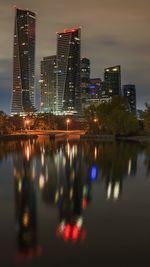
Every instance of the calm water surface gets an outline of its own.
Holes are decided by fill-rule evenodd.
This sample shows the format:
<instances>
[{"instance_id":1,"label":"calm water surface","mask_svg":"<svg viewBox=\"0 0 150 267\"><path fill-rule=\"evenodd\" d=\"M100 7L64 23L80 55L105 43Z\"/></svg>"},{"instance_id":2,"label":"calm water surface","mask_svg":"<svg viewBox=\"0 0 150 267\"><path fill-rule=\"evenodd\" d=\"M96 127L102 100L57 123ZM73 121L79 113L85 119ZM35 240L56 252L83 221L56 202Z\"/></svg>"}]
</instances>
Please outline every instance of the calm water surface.
<instances>
[{"instance_id":1,"label":"calm water surface","mask_svg":"<svg viewBox=\"0 0 150 267\"><path fill-rule=\"evenodd\" d=\"M145 145L134 143L106 143L70 141L60 141L54 142L47 139L36 139L36 140L0 143L0 260L0 267L15 266L21 267L70 266L114 266L118 267L125 266L150 266L150 145Z\"/></svg>"}]
</instances>

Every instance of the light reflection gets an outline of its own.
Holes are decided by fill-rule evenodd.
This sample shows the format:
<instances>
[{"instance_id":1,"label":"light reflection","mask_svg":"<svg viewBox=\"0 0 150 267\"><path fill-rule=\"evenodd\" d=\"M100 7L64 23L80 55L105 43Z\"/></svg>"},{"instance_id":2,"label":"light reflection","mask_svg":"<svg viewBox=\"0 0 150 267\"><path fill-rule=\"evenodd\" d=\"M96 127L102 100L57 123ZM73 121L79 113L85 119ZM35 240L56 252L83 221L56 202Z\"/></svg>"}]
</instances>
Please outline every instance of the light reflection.
<instances>
[{"instance_id":1,"label":"light reflection","mask_svg":"<svg viewBox=\"0 0 150 267\"><path fill-rule=\"evenodd\" d=\"M58 189L55 194L55 204L58 202L59 198L59 194Z\"/></svg>"},{"instance_id":2,"label":"light reflection","mask_svg":"<svg viewBox=\"0 0 150 267\"><path fill-rule=\"evenodd\" d=\"M110 199L112 190L112 186L111 181L108 186L107 193L107 199Z\"/></svg>"},{"instance_id":3,"label":"light reflection","mask_svg":"<svg viewBox=\"0 0 150 267\"><path fill-rule=\"evenodd\" d=\"M45 179L42 173L39 178L39 188L42 190L45 184Z\"/></svg>"},{"instance_id":4,"label":"light reflection","mask_svg":"<svg viewBox=\"0 0 150 267\"><path fill-rule=\"evenodd\" d=\"M18 191L21 192L22 188L22 182L23 181L19 180L18 187Z\"/></svg>"},{"instance_id":5,"label":"light reflection","mask_svg":"<svg viewBox=\"0 0 150 267\"><path fill-rule=\"evenodd\" d=\"M106 198L114 203L120 198L122 192L123 184L126 178L127 174L130 175L135 165L135 172L136 170L136 164L133 156L120 157L123 153L122 147L119 147L119 151L110 144L100 145L100 148L97 143L92 145L88 143L82 144L75 144L69 140L69 142L47 143L39 145L28 142L22 142L21 147L22 154L17 162L14 157L14 163L13 173L16 179L16 189L19 195L21 196L26 193L25 188L30 192L30 187L33 191L36 183L42 191L37 193L41 193L42 199L47 204L55 207L58 211L58 218L57 222L59 226L59 236L65 240L75 243L75 240L84 240L87 234L85 229L86 225L84 218L84 214L86 214L89 205L94 196L95 189L105 184L105 192ZM24 207L22 211L22 223L24 227L31 226L32 211L29 210L29 219L27 214L28 210ZM100 157L98 157L98 151L103 150ZM20 162L24 162L21 166Z\"/></svg>"},{"instance_id":6,"label":"light reflection","mask_svg":"<svg viewBox=\"0 0 150 267\"><path fill-rule=\"evenodd\" d=\"M96 161L97 157L97 147L95 147L94 152L94 158Z\"/></svg>"},{"instance_id":7,"label":"light reflection","mask_svg":"<svg viewBox=\"0 0 150 267\"><path fill-rule=\"evenodd\" d=\"M129 177L131 173L132 161L130 157L128 164L128 175Z\"/></svg>"},{"instance_id":8,"label":"light reflection","mask_svg":"<svg viewBox=\"0 0 150 267\"><path fill-rule=\"evenodd\" d=\"M23 220L22 218L23 224L26 228L29 224L29 213L27 212L26 211L23 215Z\"/></svg>"},{"instance_id":9,"label":"light reflection","mask_svg":"<svg viewBox=\"0 0 150 267\"><path fill-rule=\"evenodd\" d=\"M44 166L44 153L42 153L41 156L41 165Z\"/></svg>"},{"instance_id":10,"label":"light reflection","mask_svg":"<svg viewBox=\"0 0 150 267\"><path fill-rule=\"evenodd\" d=\"M117 200L119 198L120 192L120 184L117 182L116 181L114 188L114 194L113 195L115 200Z\"/></svg>"}]
</instances>

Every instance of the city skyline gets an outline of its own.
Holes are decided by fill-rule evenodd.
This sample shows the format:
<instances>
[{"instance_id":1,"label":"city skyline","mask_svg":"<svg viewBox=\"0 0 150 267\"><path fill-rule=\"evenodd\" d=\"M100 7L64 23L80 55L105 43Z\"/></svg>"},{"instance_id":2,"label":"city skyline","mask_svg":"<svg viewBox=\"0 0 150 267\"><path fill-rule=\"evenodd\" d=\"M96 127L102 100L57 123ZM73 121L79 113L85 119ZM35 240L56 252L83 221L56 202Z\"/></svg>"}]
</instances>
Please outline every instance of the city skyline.
<instances>
[{"instance_id":1,"label":"city skyline","mask_svg":"<svg viewBox=\"0 0 150 267\"><path fill-rule=\"evenodd\" d=\"M137 107L144 107L144 102L150 102L149 85L149 46L150 38L148 34L148 29L147 25L150 19L148 10L150 6L149 1L136 1L121 3L117 0L115 0L112 4L110 0L106 1L94 1L85 5L85 1L73 3L70 3L66 0L61 3L55 3L50 5L46 0L44 6L41 2L17 1L14 2L10 0L6 1L1 0L1 5L2 9L1 26L2 41L0 51L0 109L8 113L10 111L12 82L13 36L13 29L14 14L13 3L23 9L27 7L31 10L37 12L37 18L38 22L37 26L36 67L36 81L38 81L40 76L40 60L45 56L49 56L56 53L56 37L55 32L65 28L69 28L75 26L82 26L82 44L81 55L90 59L91 63L91 77L103 77L104 68L115 65L120 64L122 68L122 85L127 84L135 84L137 89ZM39 95L39 91L40 85L36 82L38 89L36 94Z\"/></svg>"}]
</instances>

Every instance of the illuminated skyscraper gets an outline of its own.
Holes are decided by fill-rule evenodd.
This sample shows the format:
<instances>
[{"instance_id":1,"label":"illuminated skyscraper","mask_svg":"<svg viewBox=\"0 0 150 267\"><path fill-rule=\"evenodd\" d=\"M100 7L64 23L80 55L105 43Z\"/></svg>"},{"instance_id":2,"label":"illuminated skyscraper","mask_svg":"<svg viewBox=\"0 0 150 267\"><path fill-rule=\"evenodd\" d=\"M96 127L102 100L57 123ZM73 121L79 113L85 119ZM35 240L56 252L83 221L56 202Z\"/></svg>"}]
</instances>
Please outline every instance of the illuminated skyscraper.
<instances>
[{"instance_id":1,"label":"illuminated skyscraper","mask_svg":"<svg viewBox=\"0 0 150 267\"><path fill-rule=\"evenodd\" d=\"M89 80L91 81L90 82L88 88L88 98L91 99L100 99L101 95L101 86L102 82L100 78L93 78Z\"/></svg>"},{"instance_id":2,"label":"illuminated skyscraper","mask_svg":"<svg viewBox=\"0 0 150 267\"><path fill-rule=\"evenodd\" d=\"M80 113L81 111L81 99L80 76L80 34L81 30L82 29L79 28L75 29L66 29L62 32L61 33L57 33L57 52L58 68L57 91L57 113L60 114L73 114Z\"/></svg>"},{"instance_id":3,"label":"illuminated skyscraper","mask_svg":"<svg viewBox=\"0 0 150 267\"><path fill-rule=\"evenodd\" d=\"M90 81L90 60L87 58L82 58L81 61L81 88L87 88Z\"/></svg>"},{"instance_id":4,"label":"illuminated skyscraper","mask_svg":"<svg viewBox=\"0 0 150 267\"><path fill-rule=\"evenodd\" d=\"M84 106L84 102L85 104L88 97L88 89L90 81L90 60L87 58L82 58L81 61L81 74L80 72L81 78L80 76L81 80L81 89L82 103Z\"/></svg>"},{"instance_id":5,"label":"illuminated skyscraper","mask_svg":"<svg viewBox=\"0 0 150 267\"><path fill-rule=\"evenodd\" d=\"M130 111L134 113L136 113L136 89L134 84L127 84L129 85L124 85L123 88L123 92L124 96L128 99L129 111Z\"/></svg>"},{"instance_id":6,"label":"illuminated skyscraper","mask_svg":"<svg viewBox=\"0 0 150 267\"><path fill-rule=\"evenodd\" d=\"M35 29L36 17L35 13L27 10L23 10L16 8L15 22L14 39L13 65L13 88L12 101L11 114L18 114L35 111L34 104L35 106L35 89L34 85L35 77Z\"/></svg>"},{"instance_id":7,"label":"illuminated skyscraper","mask_svg":"<svg viewBox=\"0 0 150 267\"><path fill-rule=\"evenodd\" d=\"M56 112L56 84L57 66L57 62L55 54L54 56L44 57L42 61L41 62L41 111L44 112L50 112L55 114Z\"/></svg>"},{"instance_id":8,"label":"illuminated skyscraper","mask_svg":"<svg viewBox=\"0 0 150 267\"><path fill-rule=\"evenodd\" d=\"M111 67L105 69L104 72L104 78L105 90L105 94L110 96L121 95L121 66L119 65Z\"/></svg>"}]
</instances>

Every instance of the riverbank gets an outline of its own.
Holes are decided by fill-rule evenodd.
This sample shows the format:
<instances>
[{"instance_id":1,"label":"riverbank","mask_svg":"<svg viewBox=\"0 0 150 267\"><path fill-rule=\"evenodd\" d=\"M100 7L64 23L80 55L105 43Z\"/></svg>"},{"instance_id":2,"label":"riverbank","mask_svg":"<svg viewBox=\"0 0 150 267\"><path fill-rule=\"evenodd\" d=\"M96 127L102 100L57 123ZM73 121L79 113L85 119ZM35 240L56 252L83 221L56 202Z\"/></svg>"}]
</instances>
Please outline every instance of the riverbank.
<instances>
[{"instance_id":1,"label":"riverbank","mask_svg":"<svg viewBox=\"0 0 150 267\"><path fill-rule=\"evenodd\" d=\"M12 134L10 135L0 135L0 141L12 141L23 140L34 139L38 137L37 135L31 134Z\"/></svg>"},{"instance_id":2,"label":"riverbank","mask_svg":"<svg viewBox=\"0 0 150 267\"><path fill-rule=\"evenodd\" d=\"M149 144L150 140L150 136L145 136L147 135L143 136L118 136L114 137L113 135L81 135L80 139L82 140L86 140L101 141L106 141L110 142L115 141L126 141L141 142L141 143L144 142L148 142Z\"/></svg>"}]
</instances>

